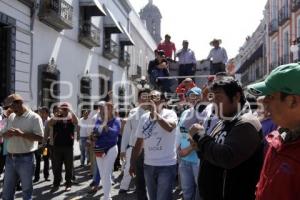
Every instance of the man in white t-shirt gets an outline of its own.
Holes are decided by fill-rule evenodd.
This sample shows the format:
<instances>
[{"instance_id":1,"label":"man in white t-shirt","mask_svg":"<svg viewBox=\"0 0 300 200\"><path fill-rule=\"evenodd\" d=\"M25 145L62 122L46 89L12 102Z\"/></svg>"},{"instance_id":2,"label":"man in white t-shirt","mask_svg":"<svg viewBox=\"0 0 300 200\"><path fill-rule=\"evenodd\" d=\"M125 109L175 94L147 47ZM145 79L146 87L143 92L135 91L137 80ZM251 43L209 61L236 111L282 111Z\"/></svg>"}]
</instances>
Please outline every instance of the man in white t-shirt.
<instances>
[{"instance_id":1,"label":"man in white t-shirt","mask_svg":"<svg viewBox=\"0 0 300 200\"><path fill-rule=\"evenodd\" d=\"M138 138L134 147L131 160L130 173L132 176L135 172L135 168L134 164L144 145L144 153L145 157L144 162L144 172L147 190L150 198L150 200L172 200L172 191L176 176L176 164L177 160L176 153L176 126L178 118L174 111L163 108L160 92L155 90L150 93L150 112L143 115L140 120L136 133Z\"/></svg>"},{"instance_id":2,"label":"man in white t-shirt","mask_svg":"<svg viewBox=\"0 0 300 200\"><path fill-rule=\"evenodd\" d=\"M88 118L90 111L86 110L83 112L83 116L84 117L80 118L79 123L77 127L78 138L80 143L81 159L80 158L81 164L81 166L84 166L85 162L86 158L87 159L87 163L89 163L89 157L87 141L89 136L90 136L90 129L91 123L89 118Z\"/></svg>"}]
</instances>

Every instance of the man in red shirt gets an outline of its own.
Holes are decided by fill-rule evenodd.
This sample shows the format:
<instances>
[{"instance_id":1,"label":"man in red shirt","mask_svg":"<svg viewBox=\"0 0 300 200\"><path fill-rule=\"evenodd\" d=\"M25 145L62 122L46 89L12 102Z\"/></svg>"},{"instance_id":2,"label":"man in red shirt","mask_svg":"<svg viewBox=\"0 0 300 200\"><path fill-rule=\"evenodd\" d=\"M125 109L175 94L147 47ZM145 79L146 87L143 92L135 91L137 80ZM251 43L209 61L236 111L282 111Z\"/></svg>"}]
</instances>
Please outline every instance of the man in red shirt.
<instances>
[{"instance_id":1,"label":"man in red shirt","mask_svg":"<svg viewBox=\"0 0 300 200\"><path fill-rule=\"evenodd\" d=\"M165 52L165 56L170 59L174 59L175 61L175 55L174 57L176 50L176 48L174 43L170 41L171 37L169 34L166 34L165 36L165 40L163 42L159 43L159 44L157 48L159 50L163 50Z\"/></svg>"},{"instance_id":2,"label":"man in red shirt","mask_svg":"<svg viewBox=\"0 0 300 200\"><path fill-rule=\"evenodd\" d=\"M266 95L263 102L266 110L269 112L274 123L281 127L278 131L273 132L267 136L267 139L269 146L261 173L256 192L256 200L270 200L293 199L300 199L300 192L299 188L300 184L300 105L300 89L299 85L300 73L300 64L296 63L283 65L278 67L272 71L265 81L248 86L249 92L257 96Z\"/></svg>"},{"instance_id":3,"label":"man in red shirt","mask_svg":"<svg viewBox=\"0 0 300 200\"><path fill-rule=\"evenodd\" d=\"M194 87L196 87L196 85L192 79L190 78L186 78L185 80L180 83L176 89L176 93L178 94L181 101L184 101L185 99L185 95L187 91Z\"/></svg>"}]
</instances>

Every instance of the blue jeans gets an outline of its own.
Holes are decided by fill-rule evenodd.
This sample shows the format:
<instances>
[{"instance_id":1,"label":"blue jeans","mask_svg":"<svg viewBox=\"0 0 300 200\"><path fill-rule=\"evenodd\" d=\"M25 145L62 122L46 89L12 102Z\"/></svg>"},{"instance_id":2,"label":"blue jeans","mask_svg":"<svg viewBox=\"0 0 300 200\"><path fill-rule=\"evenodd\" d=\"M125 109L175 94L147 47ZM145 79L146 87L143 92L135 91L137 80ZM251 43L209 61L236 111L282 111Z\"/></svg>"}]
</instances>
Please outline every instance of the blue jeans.
<instances>
[{"instance_id":1,"label":"blue jeans","mask_svg":"<svg viewBox=\"0 0 300 200\"><path fill-rule=\"evenodd\" d=\"M166 166L152 166L144 164L144 174L145 178L146 186L150 200L172 200L172 191L175 183L176 175L176 165Z\"/></svg>"},{"instance_id":2,"label":"blue jeans","mask_svg":"<svg viewBox=\"0 0 300 200\"><path fill-rule=\"evenodd\" d=\"M189 162L181 159L179 165L179 169L181 184L184 200L199 200L199 194L198 190L197 183L199 168L199 164L197 163Z\"/></svg>"},{"instance_id":3,"label":"blue jeans","mask_svg":"<svg viewBox=\"0 0 300 200\"><path fill-rule=\"evenodd\" d=\"M87 139L89 138L85 137L80 137L80 143L81 159L81 163L83 166L87 157L87 162L89 162L89 157L87 145Z\"/></svg>"},{"instance_id":4,"label":"blue jeans","mask_svg":"<svg viewBox=\"0 0 300 200\"><path fill-rule=\"evenodd\" d=\"M31 200L32 198L33 187L32 183L32 179L34 171L34 153L23 156L15 157L8 156L7 154L6 159L5 169L4 182L2 198L4 200L10 200L14 199L15 190L15 186L18 178L19 177L21 181L23 197L23 200Z\"/></svg>"}]
</instances>

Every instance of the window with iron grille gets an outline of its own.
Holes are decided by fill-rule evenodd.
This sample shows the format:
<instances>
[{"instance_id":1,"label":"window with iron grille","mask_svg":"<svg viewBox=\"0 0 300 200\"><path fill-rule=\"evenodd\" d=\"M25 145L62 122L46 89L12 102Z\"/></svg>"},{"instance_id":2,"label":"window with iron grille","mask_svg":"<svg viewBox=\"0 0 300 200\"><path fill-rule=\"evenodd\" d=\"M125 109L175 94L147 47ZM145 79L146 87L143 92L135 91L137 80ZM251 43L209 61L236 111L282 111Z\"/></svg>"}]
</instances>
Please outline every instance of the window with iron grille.
<instances>
[{"instance_id":1,"label":"window with iron grille","mask_svg":"<svg viewBox=\"0 0 300 200\"><path fill-rule=\"evenodd\" d=\"M39 106L45 106L49 108L50 108L55 104L59 102L60 90L60 82L59 84L60 78L60 71L55 67L57 66L49 64L39 65L39 70L38 75L39 77L38 82L39 80L38 86L39 90L38 101Z\"/></svg>"}]
</instances>

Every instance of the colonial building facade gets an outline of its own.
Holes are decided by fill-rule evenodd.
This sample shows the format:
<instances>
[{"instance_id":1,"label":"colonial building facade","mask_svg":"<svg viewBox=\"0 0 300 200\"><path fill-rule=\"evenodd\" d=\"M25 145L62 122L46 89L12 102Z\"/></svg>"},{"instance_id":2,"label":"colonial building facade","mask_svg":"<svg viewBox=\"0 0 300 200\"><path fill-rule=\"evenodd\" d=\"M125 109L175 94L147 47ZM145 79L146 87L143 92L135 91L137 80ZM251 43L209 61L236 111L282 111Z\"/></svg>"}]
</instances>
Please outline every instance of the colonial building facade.
<instances>
[{"instance_id":1,"label":"colonial building facade","mask_svg":"<svg viewBox=\"0 0 300 200\"><path fill-rule=\"evenodd\" d=\"M247 37L243 45L239 50L239 54L235 58L235 63L238 69L236 73L241 74L241 81L243 85L246 85L262 78L266 75L267 71L265 54L266 48L266 29L264 20L262 20L256 30L252 35Z\"/></svg>"},{"instance_id":2,"label":"colonial building facade","mask_svg":"<svg viewBox=\"0 0 300 200\"><path fill-rule=\"evenodd\" d=\"M247 56L245 57L250 57L255 53L249 45L253 43L252 40L257 42L257 38L255 39L249 38L249 41L241 48L243 49L237 56L240 68L237 72L242 74L245 85L255 81L261 77L255 74L267 74L279 65L299 61L300 55L299 47L300 43L300 0L268 0L264 12L264 17L263 21L264 25L260 24L259 27L264 26L265 30L264 32L265 36L261 38L263 45L263 51L259 55L263 58L260 62L264 64L260 67L253 67L253 63L241 58L246 52Z\"/></svg>"},{"instance_id":3,"label":"colonial building facade","mask_svg":"<svg viewBox=\"0 0 300 200\"><path fill-rule=\"evenodd\" d=\"M129 1L125 0L0 0L0 9L1 19L0 24L1 58L5 60L1 64L1 89L2 89L0 102L10 93L15 92L20 93L30 107L35 108L39 106L53 106L56 102L69 101L78 113L83 109L89 106L94 102L106 97L108 91L113 90L114 101L118 103L120 94L125 97L128 92L126 85L127 81L142 75L146 72L147 62L154 57L153 51L156 47L156 43L133 9Z\"/></svg>"}]
</instances>

